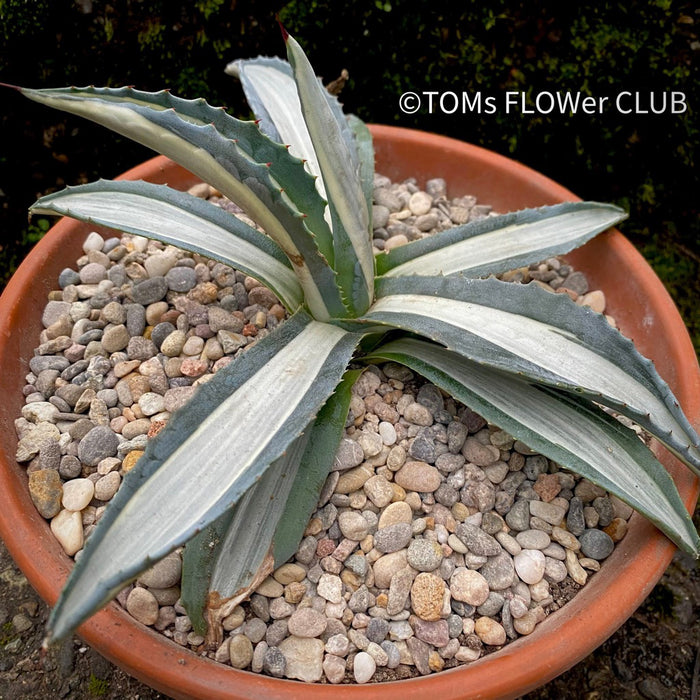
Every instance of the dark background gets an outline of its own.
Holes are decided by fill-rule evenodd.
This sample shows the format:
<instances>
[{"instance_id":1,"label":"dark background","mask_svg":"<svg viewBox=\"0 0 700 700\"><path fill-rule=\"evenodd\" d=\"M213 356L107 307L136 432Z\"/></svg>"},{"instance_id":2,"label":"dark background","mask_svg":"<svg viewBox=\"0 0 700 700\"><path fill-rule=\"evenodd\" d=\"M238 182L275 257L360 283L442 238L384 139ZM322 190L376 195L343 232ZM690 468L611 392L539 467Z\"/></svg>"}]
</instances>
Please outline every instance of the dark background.
<instances>
[{"instance_id":1,"label":"dark background","mask_svg":"<svg viewBox=\"0 0 700 700\"><path fill-rule=\"evenodd\" d=\"M696 308L700 290L700 226L698 214L700 179L695 160L699 132L700 84L698 73L700 11L689 1L563 3L553 0L530 2L449 2L445 0L365 0L360 2L236 0L0 0L0 81L33 87L131 84L147 91L168 87L184 98L204 96L214 105L225 104L236 116L249 116L238 85L222 69L233 58L280 54L284 49L275 18L277 12L306 49L316 70L329 82L347 68L351 78L342 95L347 108L368 121L416 127L481 144L536 168L585 198L617 202L631 213L622 230L635 242L671 290L700 350L700 315ZM27 223L26 210L37 196L70 184L116 175L150 155L146 150L88 123L27 101L11 90L0 91L0 278L3 282L49 224L44 218ZM411 116L401 113L398 98L404 90L492 94L501 104L506 91L526 92L532 98L541 91L569 91L614 98L621 90L639 91L644 105L650 93L684 92L689 108L685 114L621 114L609 107L602 115L534 114L428 114L426 108Z\"/></svg>"}]
</instances>

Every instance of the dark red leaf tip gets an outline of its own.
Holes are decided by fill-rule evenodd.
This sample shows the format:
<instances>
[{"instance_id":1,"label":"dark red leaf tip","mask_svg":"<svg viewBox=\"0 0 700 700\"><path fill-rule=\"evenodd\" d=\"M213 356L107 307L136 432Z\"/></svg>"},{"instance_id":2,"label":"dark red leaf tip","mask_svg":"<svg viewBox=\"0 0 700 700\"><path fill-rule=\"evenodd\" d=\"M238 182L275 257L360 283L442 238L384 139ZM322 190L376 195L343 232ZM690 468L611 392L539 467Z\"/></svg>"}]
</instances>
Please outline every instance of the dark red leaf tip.
<instances>
[{"instance_id":1,"label":"dark red leaf tip","mask_svg":"<svg viewBox=\"0 0 700 700\"><path fill-rule=\"evenodd\" d=\"M277 15L276 18L282 34L282 37L285 42L286 43L289 37L289 34L283 25L280 20L279 15Z\"/></svg>"}]
</instances>

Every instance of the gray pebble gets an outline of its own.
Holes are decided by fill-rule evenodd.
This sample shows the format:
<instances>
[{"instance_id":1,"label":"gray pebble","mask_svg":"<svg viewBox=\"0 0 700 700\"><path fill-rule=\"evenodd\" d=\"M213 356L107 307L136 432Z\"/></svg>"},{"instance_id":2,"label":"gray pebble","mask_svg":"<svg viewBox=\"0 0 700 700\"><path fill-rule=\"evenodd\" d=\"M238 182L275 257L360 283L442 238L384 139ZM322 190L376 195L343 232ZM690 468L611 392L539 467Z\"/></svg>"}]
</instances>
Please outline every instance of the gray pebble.
<instances>
[{"instance_id":1,"label":"gray pebble","mask_svg":"<svg viewBox=\"0 0 700 700\"><path fill-rule=\"evenodd\" d=\"M497 513L491 512L487 512L483 514L481 525L481 529L489 535L495 535L504 529L505 523L502 517Z\"/></svg>"},{"instance_id":2,"label":"gray pebble","mask_svg":"<svg viewBox=\"0 0 700 700\"><path fill-rule=\"evenodd\" d=\"M352 554L344 563L347 568L360 576L366 576L368 569L368 564L365 556L358 554ZM302 561L299 558L299 552L296 557L298 561Z\"/></svg>"},{"instance_id":3,"label":"gray pebble","mask_svg":"<svg viewBox=\"0 0 700 700\"><path fill-rule=\"evenodd\" d=\"M42 324L44 328L48 328L58 321L62 317L70 314L70 310L71 306L69 302L52 300L47 302L47 303L42 314Z\"/></svg>"},{"instance_id":4,"label":"gray pebble","mask_svg":"<svg viewBox=\"0 0 700 700\"><path fill-rule=\"evenodd\" d=\"M252 613L266 622L270 620L269 605L269 599L259 594L253 594L250 599L250 605Z\"/></svg>"},{"instance_id":5,"label":"gray pebble","mask_svg":"<svg viewBox=\"0 0 700 700\"><path fill-rule=\"evenodd\" d=\"M265 637L266 643L271 647L276 647L289 635L288 628L288 619L277 619L267 626Z\"/></svg>"},{"instance_id":6,"label":"gray pebble","mask_svg":"<svg viewBox=\"0 0 700 700\"><path fill-rule=\"evenodd\" d=\"M78 457L85 464L89 466L96 466L102 459L116 455L119 441L115 433L108 426L96 426L89 431L81 440L78 448Z\"/></svg>"},{"instance_id":7,"label":"gray pebble","mask_svg":"<svg viewBox=\"0 0 700 700\"><path fill-rule=\"evenodd\" d=\"M583 510L583 502L579 497L575 496L570 500L566 520L567 528L573 535L578 536L582 534L586 528Z\"/></svg>"},{"instance_id":8,"label":"gray pebble","mask_svg":"<svg viewBox=\"0 0 700 700\"><path fill-rule=\"evenodd\" d=\"M103 280L106 279L107 273L105 266L98 263L89 263L80 269L79 273L80 281L84 284L97 284Z\"/></svg>"},{"instance_id":9,"label":"gray pebble","mask_svg":"<svg viewBox=\"0 0 700 700\"><path fill-rule=\"evenodd\" d=\"M153 357L157 354L157 349L153 341L142 336L138 335L130 338L127 347L127 352L129 359L143 360L147 360Z\"/></svg>"},{"instance_id":10,"label":"gray pebble","mask_svg":"<svg viewBox=\"0 0 700 700\"><path fill-rule=\"evenodd\" d=\"M456 614L450 614L447 618L448 629L448 633L450 638L458 638L462 634L463 628L463 621L462 617Z\"/></svg>"},{"instance_id":11,"label":"gray pebble","mask_svg":"<svg viewBox=\"0 0 700 700\"><path fill-rule=\"evenodd\" d=\"M377 550L383 553L395 552L402 549L407 546L411 539L412 535L412 529L410 523L400 522L377 530L374 536L374 545Z\"/></svg>"},{"instance_id":12,"label":"gray pebble","mask_svg":"<svg viewBox=\"0 0 700 700\"><path fill-rule=\"evenodd\" d=\"M435 462L437 456L436 447L433 439L428 436L425 431L421 431L414 439L409 449L409 453L414 459L432 464Z\"/></svg>"},{"instance_id":13,"label":"gray pebble","mask_svg":"<svg viewBox=\"0 0 700 700\"><path fill-rule=\"evenodd\" d=\"M166 273L165 277L168 287L171 291L183 293L190 291L197 284L197 278L194 269L177 265L172 268Z\"/></svg>"},{"instance_id":14,"label":"gray pebble","mask_svg":"<svg viewBox=\"0 0 700 700\"><path fill-rule=\"evenodd\" d=\"M569 275L562 284L562 288L570 289L580 295L586 294L589 288L587 279L584 273L577 271Z\"/></svg>"},{"instance_id":15,"label":"gray pebble","mask_svg":"<svg viewBox=\"0 0 700 700\"><path fill-rule=\"evenodd\" d=\"M385 639L389 631L389 625L388 621L378 618L372 618L369 623L366 629L366 636L369 641L381 644Z\"/></svg>"},{"instance_id":16,"label":"gray pebble","mask_svg":"<svg viewBox=\"0 0 700 700\"><path fill-rule=\"evenodd\" d=\"M42 356L38 355L31 358L29 362L30 369L36 376L43 370L53 369L62 372L71 364L65 357L59 356L49 356L51 355Z\"/></svg>"},{"instance_id":17,"label":"gray pebble","mask_svg":"<svg viewBox=\"0 0 700 700\"><path fill-rule=\"evenodd\" d=\"M534 483L540 475L548 472L548 459L542 455L534 455L532 456L526 457L524 471L525 477Z\"/></svg>"},{"instance_id":18,"label":"gray pebble","mask_svg":"<svg viewBox=\"0 0 700 700\"><path fill-rule=\"evenodd\" d=\"M435 500L439 503L449 508L455 504L459 499L459 494L458 490L452 487L444 481L434 493Z\"/></svg>"},{"instance_id":19,"label":"gray pebble","mask_svg":"<svg viewBox=\"0 0 700 700\"><path fill-rule=\"evenodd\" d=\"M130 335L133 337L142 335L146 326L146 314L144 306L140 304L128 304L126 307L126 325Z\"/></svg>"},{"instance_id":20,"label":"gray pebble","mask_svg":"<svg viewBox=\"0 0 700 700\"><path fill-rule=\"evenodd\" d=\"M490 557L498 555L503 551L500 545L495 538L474 525L465 522L458 525L455 530L455 534L468 548L473 554Z\"/></svg>"},{"instance_id":21,"label":"gray pebble","mask_svg":"<svg viewBox=\"0 0 700 700\"><path fill-rule=\"evenodd\" d=\"M151 332L151 339L158 349L161 349L162 344L166 337L175 331L176 331L176 327L170 322L163 322L156 324Z\"/></svg>"},{"instance_id":22,"label":"gray pebble","mask_svg":"<svg viewBox=\"0 0 700 700\"><path fill-rule=\"evenodd\" d=\"M474 616L475 611L475 607L466 603L452 599L450 604L452 609L455 614L461 618L465 618Z\"/></svg>"},{"instance_id":23,"label":"gray pebble","mask_svg":"<svg viewBox=\"0 0 700 700\"><path fill-rule=\"evenodd\" d=\"M80 281L80 277L78 273L74 270L70 268L66 268L59 273L58 283L61 289L65 289L68 285L77 285Z\"/></svg>"},{"instance_id":24,"label":"gray pebble","mask_svg":"<svg viewBox=\"0 0 700 700\"><path fill-rule=\"evenodd\" d=\"M428 572L433 571L439 567L443 557L442 549L438 543L430 540L420 539L414 539L409 545L407 553L407 561L410 566L419 571L424 572Z\"/></svg>"},{"instance_id":25,"label":"gray pebble","mask_svg":"<svg viewBox=\"0 0 700 700\"><path fill-rule=\"evenodd\" d=\"M524 500L520 500L515 502L510 510L506 515L506 522L511 529L520 531L527 530L530 526L530 505L528 501Z\"/></svg>"},{"instance_id":26,"label":"gray pebble","mask_svg":"<svg viewBox=\"0 0 700 700\"><path fill-rule=\"evenodd\" d=\"M613 505L610 498L606 497L598 497L594 499L593 504L594 509L596 510L599 516L598 526L602 528L607 527L612 521L615 516Z\"/></svg>"},{"instance_id":27,"label":"gray pebble","mask_svg":"<svg viewBox=\"0 0 700 700\"><path fill-rule=\"evenodd\" d=\"M268 674L277 678L281 678L284 676L286 668L286 660L284 655L280 649L276 646L269 646L265 653L263 661L263 671Z\"/></svg>"},{"instance_id":28,"label":"gray pebble","mask_svg":"<svg viewBox=\"0 0 700 700\"><path fill-rule=\"evenodd\" d=\"M111 267L108 271L108 279L117 287L121 287L125 284L127 280L127 276L126 271L123 265L118 264Z\"/></svg>"},{"instance_id":29,"label":"gray pebble","mask_svg":"<svg viewBox=\"0 0 700 700\"><path fill-rule=\"evenodd\" d=\"M362 585L353 593L348 601L348 608L355 613L365 612L370 606L374 604L374 595L371 594L366 586Z\"/></svg>"},{"instance_id":30,"label":"gray pebble","mask_svg":"<svg viewBox=\"0 0 700 700\"><path fill-rule=\"evenodd\" d=\"M393 669L400 665L400 659L401 659L399 650L393 642L386 640L380 643L381 647L387 655L387 668Z\"/></svg>"},{"instance_id":31,"label":"gray pebble","mask_svg":"<svg viewBox=\"0 0 700 700\"><path fill-rule=\"evenodd\" d=\"M614 548L614 543L612 539L606 532L596 529L588 529L578 538L581 544L581 551L586 556L599 561L604 559L610 555Z\"/></svg>"},{"instance_id":32,"label":"gray pebble","mask_svg":"<svg viewBox=\"0 0 700 700\"><path fill-rule=\"evenodd\" d=\"M416 400L420 404L428 408L433 415L434 416L444 408L444 399L439 389L435 386L431 384L425 384L420 387Z\"/></svg>"},{"instance_id":33,"label":"gray pebble","mask_svg":"<svg viewBox=\"0 0 700 700\"><path fill-rule=\"evenodd\" d=\"M488 583L491 590L503 590L510 587L513 581L515 573L514 565L512 557L504 551L500 554L493 557L489 557L488 561L479 569L479 573L485 578Z\"/></svg>"},{"instance_id":34,"label":"gray pebble","mask_svg":"<svg viewBox=\"0 0 700 700\"><path fill-rule=\"evenodd\" d=\"M477 614L484 616L495 617L502 610L505 599L503 595L495 591L490 591L486 601L481 605L477 607Z\"/></svg>"},{"instance_id":35,"label":"gray pebble","mask_svg":"<svg viewBox=\"0 0 700 700\"><path fill-rule=\"evenodd\" d=\"M132 297L134 302L145 306L163 299L168 291L168 283L164 277L160 276L145 279L135 284L132 288Z\"/></svg>"}]
</instances>

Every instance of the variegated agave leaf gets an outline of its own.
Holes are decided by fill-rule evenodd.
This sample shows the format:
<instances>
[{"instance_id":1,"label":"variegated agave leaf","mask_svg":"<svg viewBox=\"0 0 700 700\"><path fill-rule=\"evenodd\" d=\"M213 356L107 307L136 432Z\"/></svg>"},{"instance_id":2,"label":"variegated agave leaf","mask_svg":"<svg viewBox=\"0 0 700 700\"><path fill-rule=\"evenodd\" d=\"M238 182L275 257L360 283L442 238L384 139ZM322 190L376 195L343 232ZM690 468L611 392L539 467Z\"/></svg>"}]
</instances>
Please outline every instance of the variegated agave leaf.
<instances>
[{"instance_id":1,"label":"variegated agave leaf","mask_svg":"<svg viewBox=\"0 0 700 700\"><path fill-rule=\"evenodd\" d=\"M290 260L303 288L307 306L318 320L345 316L347 311L336 282L336 274L319 250L316 240L306 225L306 210L320 215L323 204L310 177L299 159L294 159L282 145L275 144L260 132L253 122L242 122L208 106L204 100L187 101L173 96L168 92L148 93L128 88L90 88L21 90L29 99L90 119L155 150L167 156L218 189L235 202L280 246ZM296 203L289 198L292 192L296 193ZM283 185L274 176L282 177Z\"/></svg>"},{"instance_id":2,"label":"variegated agave leaf","mask_svg":"<svg viewBox=\"0 0 700 700\"><path fill-rule=\"evenodd\" d=\"M440 343L464 357L522 378L564 389L608 406L633 419L661 441L694 471L700 474L700 439L688 421L668 386L658 374L651 362L639 354L632 343L609 325L603 316L574 303L564 295L551 294L534 285L514 285L493 279L474 280L457 277L414 277L379 278L377 285L378 299L365 318L413 332Z\"/></svg>"},{"instance_id":3,"label":"variegated agave leaf","mask_svg":"<svg viewBox=\"0 0 700 700\"><path fill-rule=\"evenodd\" d=\"M43 197L30 208L32 213L64 215L93 224L105 226L133 234L148 237L221 262L256 278L275 292L289 312L295 312L303 303L303 291L287 257L274 241L219 207L198 198L165 186L142 182L101 180L94 183L69 188Z\"/></svg>"},{"instance_id":4,"label":"variegated agave leaf","mask_svg":"<svg viewBox=\"0 0 700 700\"><path fill-rule=\"evenodd\" d=\"M319 495L332 466L348 411L352 387L361 371L353 370L347 372L335 391L303 434L292 443L283 456L272 463L261 479L251 487L233 509L220 518L215 532L196 536L185 548L183 559L183 601L198 632L206 637L211 648L217 648L223 640L222 622L240 602L248 597L266 577L294 554L313 511L318 503Z\"/></svg>"}]
</instances>

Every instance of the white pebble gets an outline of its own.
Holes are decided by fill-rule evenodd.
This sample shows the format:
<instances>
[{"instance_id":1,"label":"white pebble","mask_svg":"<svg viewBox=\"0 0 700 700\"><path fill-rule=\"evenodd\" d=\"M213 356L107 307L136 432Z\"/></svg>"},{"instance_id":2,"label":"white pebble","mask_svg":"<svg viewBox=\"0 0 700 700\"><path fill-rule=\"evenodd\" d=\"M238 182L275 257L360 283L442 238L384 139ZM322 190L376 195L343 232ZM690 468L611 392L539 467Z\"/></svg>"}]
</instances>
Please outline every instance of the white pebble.
<instances>
[{"instance_id":1,"label":"white pebble","mask_svg":"<svg viewBox=\"0 0 700 700\"><path fill-rule=\"evenodd\" d=\"M319 596L332 603L339 603L342 599L342 581L338 576L326 573L321 575L317 585L317 592Z\"/></svg>"},{"instance_id":2,"label":"white pebble","mask_svg":"<svg viewBox=\"0 0 700 700\"><path fill-rule=\"evenodd\" d=\"M91 250L96 250L101 251L104 246L104 240L100 234L96 232L91 232L86 238L82 245L83 251L87 254Z\"/></svg>"},{"instance_id":3,"label":"white pebble","mask_svg":"<svg viewBox=\"0 0 700 700\"><path fill-rule=\"evenodd\" d=\"M378 431L384 445L391 446L395 444L397 440L397 435L396 430L392 424L386 421L381 421L378 426Z\"/></svg>"},{"instance_id":4,"label":"white pebble","mask_svg":"<svg viewBox=\"0 0 700 700\"><path fill-rule=\"evenodd\" d=\"M33 423L48 422L53 424L56 420L56 415L59 411L53 404L43 401L39 401L29 403L22 407L22 417Z\"/></svg>"},{"instance_id":5,"label":"white pebble","mask_svg":"<svg viewBox=\"0 0 700 700\"><path fill-rule=\"evenodd\" d=\"M420 216L428 213L432 206L432 197L428 194L419 190L412 195L409 201L409 209L414 216Z\"/></svg>"},{"instance_id":6,"label":"white pebble","mask_svg":"<svg viewBox=\"0 0 700 700\"><path fill-rule=\"evenodd\" d=\"M62 504L64 508L70 511L81 511L89 504L94 494L94 484L90 479L82 478L68 480L63 486Z\"/></svg>"},{"instance_id":7,"label":"white pebble","mask_svg":"<svg viewBox=\"0 0 700 700\"><path fill-rule=\"evenodd\" d=\"M545 556L540 550L524 549L514 557L514 563L516 571L521 580L529 584L536 584L543 578L546 564Z\"/></svg>"},{"instance_id":8,"label":"white pebble","mask_svg":"<svg viewBox=\"0 0 700 700\"><path fill-rule=\"evenodd\" d=\"M52 532L65 551L67 555L72 556L82 548L83 544L83 533L82 518L80 513L76 511L66 510L61 510L51 521L50 527Z\"/></svg>"},{"instance_id":9,"label":"white pebble","mask_svg":"<svg viewBox=\"0 0 700 700\"><path fill-rule=\"evenodd\" d=\"M353 671L356 682L360 684L368 682L372 677L376 670L376 662L368 652L360 651L355 657L353 665Z\"/></svg>"},{"instance_id":10,"label":"white pebble","mask_svg":"<svg viewBox=\"0 0 700 700\"><path fill-rule=\"evenodd\" d=\"M161 395L154 392L146 392L138 399L138 405L145 416L151 416L163 411L165 406L164 397Z\"/></svg>"}]
</instances>

